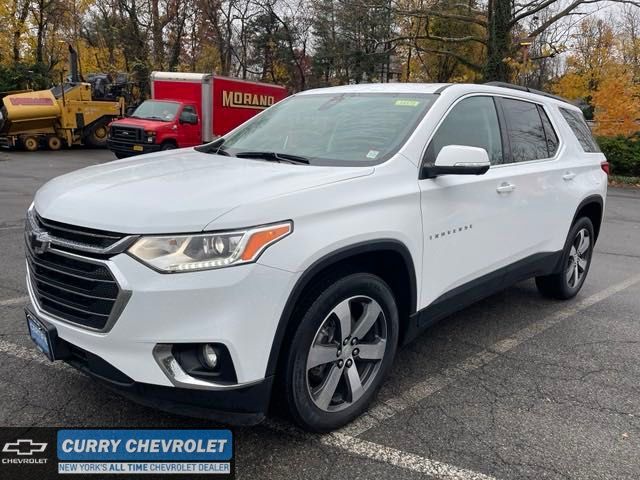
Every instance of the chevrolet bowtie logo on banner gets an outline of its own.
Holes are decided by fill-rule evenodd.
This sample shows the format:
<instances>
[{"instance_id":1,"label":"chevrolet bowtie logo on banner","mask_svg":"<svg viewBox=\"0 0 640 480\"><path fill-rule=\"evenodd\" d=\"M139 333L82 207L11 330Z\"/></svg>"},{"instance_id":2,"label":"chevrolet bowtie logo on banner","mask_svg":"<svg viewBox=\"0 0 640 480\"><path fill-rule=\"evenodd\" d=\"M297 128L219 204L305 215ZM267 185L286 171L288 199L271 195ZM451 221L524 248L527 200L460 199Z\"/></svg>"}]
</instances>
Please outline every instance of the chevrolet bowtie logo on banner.
<instances>
[{"instance_id":1,"label":"chevrolet bowtie logo on banner","mask_svg":"<svg viewBox=\"0 0 640 480\"><path fill-rule=\"evenodd\" d=\"M30 456L36 453L40 453L44 451L47 447L47 443L40 443L34 442L30 439L20 439L15 442L11 443L5 443L2 452L5 453L14 453L20 456Z\"/></svg>"},{"instance_id":2,"label":"chevrolet bowtie logo on banner","mask_svg":"<svg viewBox=\"0 0 640 480\"><path fill-rule=\"evenodd\" d=\"M95 475L99 478L120 473L119 478L133 478L138 474L143 480L181 478L179 479L233 478L235 469L233 437L231 430L202 429L90 429L21 428L0 428L0 479L41 480L64 478L71 474L73 478L84 478Z\"/></svg>"}]
</instances>

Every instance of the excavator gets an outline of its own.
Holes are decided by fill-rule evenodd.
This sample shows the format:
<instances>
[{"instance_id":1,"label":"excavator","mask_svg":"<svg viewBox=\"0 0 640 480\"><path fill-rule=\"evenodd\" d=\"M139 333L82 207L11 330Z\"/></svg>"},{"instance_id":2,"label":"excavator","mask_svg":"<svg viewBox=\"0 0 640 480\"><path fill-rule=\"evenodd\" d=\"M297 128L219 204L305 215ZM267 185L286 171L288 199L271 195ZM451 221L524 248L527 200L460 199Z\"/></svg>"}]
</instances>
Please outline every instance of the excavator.
<instances>
[{"instance_id":1,"label":"excavator","mask_svg":"<svg viewBox=\"0 0 640 480\"><path fill-rule=\"evenodd\" d=\"M21 147L28 151L35 151L45 146L52 150L58 150L64 146L83 145L98 147L107 147L108 124L113 120L124 116L126 107L124 91L126 83L113 82L110 75L102 74L89 76L88 81L82 81L78 71L78 56L74 48L69 44L70 64L70 79L48 90L9 93L2 97L0 111L0 145L12 148Z\"/></svg>"}]
</instances>

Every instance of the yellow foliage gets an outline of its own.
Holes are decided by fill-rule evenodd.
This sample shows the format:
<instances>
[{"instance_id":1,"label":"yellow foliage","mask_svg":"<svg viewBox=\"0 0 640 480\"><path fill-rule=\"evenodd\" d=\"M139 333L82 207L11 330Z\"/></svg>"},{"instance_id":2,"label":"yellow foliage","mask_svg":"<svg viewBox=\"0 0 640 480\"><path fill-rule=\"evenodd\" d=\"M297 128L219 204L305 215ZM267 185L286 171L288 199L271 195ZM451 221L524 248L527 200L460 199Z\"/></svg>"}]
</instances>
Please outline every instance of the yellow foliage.
<instances>
[{"instance_id":1,"label":"yellow foliage","mask_svg":"<svg viewBox=\"0 0 640 480\"><path fill-rule=\"evenodd\" d=\"M599 135L623 135L628 136L640 131L640 126L638 122L640 118L640 86L634 84L632 80L632 74L619 68L614 68L600 80L599 89L591 96L595 109L595 133Z\"/></svg>"},{"instance_id":2,"label":"yellow foliage","mask_svg":"<svg viewBox=\"0 0 640 480\"><path fill-rule=\"evenodd\" d=\"M568 99L591 99L591 103L594 108L595 133L599 135L630 135L640 130L640 85L634 83L632 65L626 65L621 54L621 39L615 36L610 26L600 20L589 19L583 22L571 56L567 59L567 72L552 85L553 92Z\"/></svg>"},{"instance_id":3,"label":"yellow foliage","mask_svg":"<svg viewBox=\"0 0 640 480\"><path fill-rule=\"evenodd\" d=\"M574 100L580 98L584 98L590 95L589 89L588 80L586 76L578 74L574 72L569 72L560 78L552 87L553 93L568 99Z\"/></svg>"}]
</instances>

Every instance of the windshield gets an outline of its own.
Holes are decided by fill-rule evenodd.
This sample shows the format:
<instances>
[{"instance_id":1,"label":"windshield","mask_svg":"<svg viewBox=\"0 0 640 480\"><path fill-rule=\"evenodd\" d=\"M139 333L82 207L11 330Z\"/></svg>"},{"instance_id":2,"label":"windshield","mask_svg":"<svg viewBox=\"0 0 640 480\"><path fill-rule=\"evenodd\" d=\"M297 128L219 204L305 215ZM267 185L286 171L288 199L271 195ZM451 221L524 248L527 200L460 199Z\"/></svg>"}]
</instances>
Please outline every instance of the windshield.
<instances>
[{"instance_id":1,"label":"windshield","mask_svg":"<svg viewBox=\"0 0 640 480\"><path fill-rule=\"evenodd\" d=\"M175 117L179 108L179 104L174 102L168 102L151 100L147 100L137 107L132 116L137 118L167 121L172 121Z\"/></svg>"},{"instance_id":2,"label":"windshield","mask_svg":"<svg viewBox=\"0 0 640 480\"><path fill-rule=\"evenodd\" d=\"M313 164L332 165L370 165L379 163L389 158L402 146L437 96L432 94L358 93L348 93L302 95L293 97L275 105L242 126L224 140L224 149L231 154L239 154L243 152L274 152L305 157Z\"/></svg>"}]
</instances>

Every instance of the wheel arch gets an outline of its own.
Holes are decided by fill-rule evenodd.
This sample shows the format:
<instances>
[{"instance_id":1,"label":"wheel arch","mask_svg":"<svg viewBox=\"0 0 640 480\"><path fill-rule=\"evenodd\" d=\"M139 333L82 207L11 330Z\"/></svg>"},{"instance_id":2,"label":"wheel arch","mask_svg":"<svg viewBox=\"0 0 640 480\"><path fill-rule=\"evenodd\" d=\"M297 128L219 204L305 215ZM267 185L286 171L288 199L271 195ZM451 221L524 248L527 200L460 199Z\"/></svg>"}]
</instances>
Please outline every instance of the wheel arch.
<instances>
[{"instance_id":1,"label":"wheel arch","mask_svg":"<svg viewBox=\"0 0 640 480\"><path fill-rule=\"evenodd\" d=\"M345 273L352 271L367 271L378 275L389 284L396 298L400 315L401 327L399 341L401 345L403 338L403 334L409 326L409 317L415 313L417 301L417 288L415 266L409 250L402 242L392 239L383 239L363 242L344 247L328 254L314 262L301 276L290 293L281 315L271 348L265 376L275 375L284 359L287 345L284 339L291 338L297 325L293 318L298 303L312 287L315 281L336 272ZM401 262L399 269L397 262Z\"/></svg>"},{"instance_id":2,"label":"wheel arch","mask_svg":"<svg viewBox=\"0 0 640 480\"><path fill-rule=\"evenodd\" d=\"M594 243L596 242L602 225L604 205L604 201L601 195L591 195L587 197L579 204L571 224L572 226L580 217L586 217L590 219L593 225L595 238L594 239Z\"/></svg>"},{"instance_id":3,"label":"wheel arch","mask_svg":"<svg viewBox=\"0 0 640 480\"><path fill-rule=\"evenodd\" d=\"M178 143L177 138L175 137L165 137L160 144L161 145L171 144L177 147L179 146Z\"/></svg>"}]
</instances>

